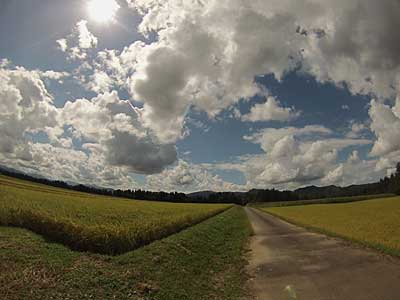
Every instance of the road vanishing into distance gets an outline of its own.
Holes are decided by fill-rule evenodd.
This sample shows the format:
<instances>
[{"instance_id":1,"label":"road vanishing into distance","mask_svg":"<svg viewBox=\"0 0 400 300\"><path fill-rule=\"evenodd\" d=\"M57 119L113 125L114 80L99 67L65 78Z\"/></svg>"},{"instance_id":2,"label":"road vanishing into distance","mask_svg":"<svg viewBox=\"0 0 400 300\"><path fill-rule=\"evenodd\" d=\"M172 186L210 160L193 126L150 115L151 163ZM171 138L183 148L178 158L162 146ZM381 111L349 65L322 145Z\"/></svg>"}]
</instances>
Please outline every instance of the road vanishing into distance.
<instances>
[{"instance_id":1,"label":"road vanishing into distance","mask_svg":"<svg viewBox=\"0 0 400 300\"><path fill-rule=\"evenodd\" d=\"M339 239L328 237L324 235L313 233L255 209L247 207L246 212L253 227L254 233L251 242L250 263L247 270L251 276L250 287L255 299L262 300L286 300L290 299L307 300L396 300L400 299L400 260L376 252L372 250L367 250Z\"/></svg>"}]
</instances>

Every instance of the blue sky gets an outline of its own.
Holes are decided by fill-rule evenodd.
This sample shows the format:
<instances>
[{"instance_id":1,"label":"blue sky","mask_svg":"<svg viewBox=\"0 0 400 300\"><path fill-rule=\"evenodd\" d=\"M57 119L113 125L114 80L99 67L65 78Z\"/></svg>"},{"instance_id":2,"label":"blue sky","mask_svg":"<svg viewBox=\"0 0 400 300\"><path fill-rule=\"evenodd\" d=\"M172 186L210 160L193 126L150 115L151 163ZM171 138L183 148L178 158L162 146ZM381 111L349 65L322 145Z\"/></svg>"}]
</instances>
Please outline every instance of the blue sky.
<instances>
[{"instance_id":1,"label":"blue sky","mask_svg":"<svg viewBox=\"0 0 400 300\"><path fill-rule=\"evenodd\" d=\"M0 148L0 163L30 173L68 181L115 187L192 191L204 189L227 190L244 190L252 188L294 188L310 184L332 184L343 185L373 181L390 173L399 156L400 142L396 135L400 125L400 108L397 104L397 94L399 61L393 45L384 37L397 21L385 14L400 7L392 1L384 1L378 9L363 2L328 4L304 0L297 2L296 9L287 3L255 1L250 6L239 0L227 5L208 1L179 5L179 1L76 0L72 1L50 0L2 1L0 9L0 55L3 84L0 88L0 98L5 108L1 114L0 131L5 138ZM377 26L369 19L355 21L352 15L358 9L380 21L382 26ZM105 22L97 21L103 5L107 5ZM380 47L365 44L372 40L380 41ZM359 28L358 32L350 32L353 27ZM347 22L336 23L341 18Z\"/></svg>"}]
</instances>

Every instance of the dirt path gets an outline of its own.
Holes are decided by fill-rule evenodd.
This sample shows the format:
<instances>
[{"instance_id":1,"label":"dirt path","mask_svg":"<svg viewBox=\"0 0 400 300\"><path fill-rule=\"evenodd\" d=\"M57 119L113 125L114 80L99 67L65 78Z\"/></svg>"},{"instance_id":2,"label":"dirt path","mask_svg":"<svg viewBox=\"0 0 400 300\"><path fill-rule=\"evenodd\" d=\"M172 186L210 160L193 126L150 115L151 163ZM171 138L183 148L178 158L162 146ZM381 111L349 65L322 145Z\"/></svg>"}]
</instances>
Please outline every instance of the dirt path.
<instances>
[{"instance_id":1,"label":"dirt path","mask_svg":"<svg viewBox=\"0 0 400 300\"><path fill-rule=\"evenodd\" d=\"M249 271L253 278L250 282L250 287L257 300L286 300L290 299L307 300L396 300L400 299L400 260L381 255L373 251L365 250L349 244L339 239L330 238L323 235L312 233L302 228L287 223L279 219L251 208L246 208L247 214L252 224L255 234L251 242L251 254Z\"/></svg>"}]
</instances>

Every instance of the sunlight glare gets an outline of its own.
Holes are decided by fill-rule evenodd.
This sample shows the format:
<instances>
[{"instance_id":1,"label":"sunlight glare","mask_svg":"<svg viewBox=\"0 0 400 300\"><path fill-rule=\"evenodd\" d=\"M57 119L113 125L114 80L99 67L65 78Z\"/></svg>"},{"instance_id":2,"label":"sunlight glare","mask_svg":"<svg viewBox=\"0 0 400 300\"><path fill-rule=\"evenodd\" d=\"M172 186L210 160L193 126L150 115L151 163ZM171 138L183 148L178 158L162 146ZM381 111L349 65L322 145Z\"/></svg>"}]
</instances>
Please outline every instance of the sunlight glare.
<instances>
[{"instance_id":1,"label":"sunlight glare","mask_svg":"<svg viewBox=\"0 0 400 300\"><path fill-rule=\"evenodd\" d=\"M115 16L117 12L120 7L116 0L90 0L87 5L88 12L91 18L92 19L97 22L102 23L106 23L111 21L114 20Z\"/></svg>"}]
</instances>

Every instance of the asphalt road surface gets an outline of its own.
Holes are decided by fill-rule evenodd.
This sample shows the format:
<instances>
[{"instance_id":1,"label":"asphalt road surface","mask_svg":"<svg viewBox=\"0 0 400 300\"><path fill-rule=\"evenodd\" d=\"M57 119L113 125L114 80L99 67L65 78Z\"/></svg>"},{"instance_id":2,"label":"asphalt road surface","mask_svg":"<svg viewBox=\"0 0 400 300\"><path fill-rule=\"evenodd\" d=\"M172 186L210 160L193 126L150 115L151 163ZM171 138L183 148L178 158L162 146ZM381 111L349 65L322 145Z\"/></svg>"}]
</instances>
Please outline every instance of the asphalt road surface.
<instances>
[{"instance_id":1,"label":"asphalt road surface","mask_svg":"<svg viewBox=\"0 0 400 300\"><path fill-rule=\"evenodd\" d=\"M275 217L251 208L246 208L246 212L254 229L254 235L251 241L250 263L247 270L252 277L250 281L250 289L256 300L286 300L290 299L311 300L400 300L400 260L395 258L380 254L372 250L367 250L339 239L329 237L311 232L283 221Z\"/></svg>"}]
</instances>

